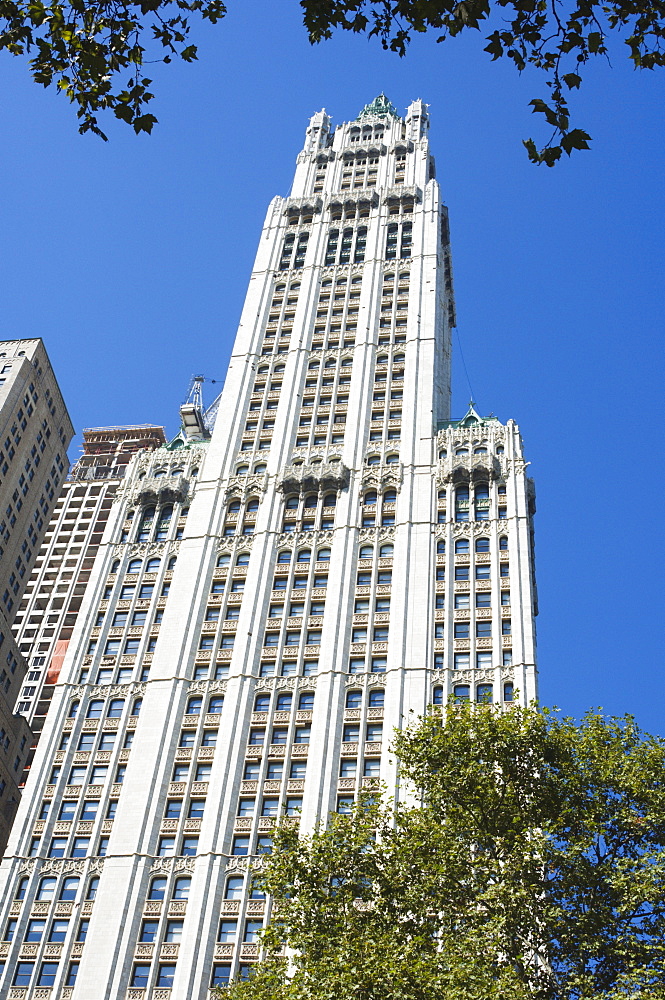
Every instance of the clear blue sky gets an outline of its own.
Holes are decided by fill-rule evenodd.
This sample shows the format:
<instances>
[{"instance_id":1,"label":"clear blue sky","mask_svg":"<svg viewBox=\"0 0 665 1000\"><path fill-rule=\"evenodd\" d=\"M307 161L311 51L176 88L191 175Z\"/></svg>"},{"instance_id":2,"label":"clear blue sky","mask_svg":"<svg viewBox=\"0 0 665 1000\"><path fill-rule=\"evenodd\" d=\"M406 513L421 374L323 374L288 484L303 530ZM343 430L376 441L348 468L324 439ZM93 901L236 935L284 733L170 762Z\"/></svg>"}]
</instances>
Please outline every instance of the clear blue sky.
<instances>
[{"instance_id":1,"label":"clear blue sky","mask_svg":"<svg viewBox=\"0 0 665 1000\"><path fill-rule=\"evenodd\" d=\"M662 500L664 193L663 74L633 72L617 44L612 69L598 60L575 102L576 123L593 134L593 148L552 170L530 166L520 142L540 127L527 102L544 94L534 77L488 60L479 35L440 46L420 38L403 61L361 38L344 36L312 49L306 41L296 0L229 0L230 16L216 27L197 29L201 60L194 66L155 67L155 112L161 121L152 137L137 137L125 126L109 121L110 143L78 135L73 111L64 99L31 83L24 62L0 53L2 217L3 337L44 337L76 427L155 421L177 430L177 411L193 372L223 378L266 206L275 194L286 194L309 115L325 105L336 123L351 118L381 90L402 110L417 96L429 102L438 175L450 211L460 335L478 409L519 421L537 485L537 565L541 612L538 625L542 701L576 714L593 704L617 713L632 711L644 727L663 734L663 518L658 514ZM455 411L463 414L469 393L456 349Z\"/></svg>"}]
</instances>

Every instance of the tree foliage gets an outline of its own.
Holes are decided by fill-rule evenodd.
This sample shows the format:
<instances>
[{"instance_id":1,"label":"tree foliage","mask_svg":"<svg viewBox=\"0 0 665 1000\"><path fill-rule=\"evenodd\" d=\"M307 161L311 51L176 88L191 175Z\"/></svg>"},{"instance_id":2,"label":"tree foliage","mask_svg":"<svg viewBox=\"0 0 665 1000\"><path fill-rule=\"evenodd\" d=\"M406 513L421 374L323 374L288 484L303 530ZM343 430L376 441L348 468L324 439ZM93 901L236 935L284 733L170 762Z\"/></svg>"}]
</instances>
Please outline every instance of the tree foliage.
<instances>
[{"instance_id":1,"label":"tree foliage","mask_svg":"<svg viewBox=\"0 0 665 1000\"><path fill-rule=\"evenodd\" d=\"M226 1000L518 1000L663 1000L665 992L665 741L640 732L631 718L611 719L590 712L579 725L550 713L516 707L509 712L460 706L395 736L401 772L419 805L398 805L364 796L350 816L336 815L306 838L289 825L277 832L275 849L260 877L274 901L273 920L265 935L266 958L248 981L232 983Z\"/></svg>"},{"instance_id":2,"label":"tree foliage","mask_svg":"<svg viewBox=\"0 0 665 1000\"><path fill-rule=\"evenodd\" d=\"M552 166L564 152L569 155L573 149L588 149L589 136L584 130L571 127L568 94L581 86L584 66L592 56L608 56L608 45L613 34L624 43L635 67L651 69L665 64L665 4L656 0L554 0L458 0L301 0L310 39L315 42L330 37L337 28L379 37L383 46L403 56L413 35L435 29L438 43L470 29L487 32L485 50L494 60L504 57L510 60L520 73L529 66L539 71L546 87L546 98L538 97L530 101L534 113L542 115L551 129L550 137L539 150L532 138L524 141L530 160Z\"/></svg>"},{"instance_id":3,"label":"tree foliage","mask_svg":"<svg viewBox=\"0 0 665 1000\"><path fill-rule=\"evenodd\" d=\"M552 130L540 149L532 138L524 141L531 161L553 166L563 153L589 148L590 135L570 123L569 92L580 87L584 68L592 56L607 56L611 37L622 40L635 67L652 69L665 63L665 2L657 0L536 0L299 0L311 43L331 37L337 28L380 38L382 46L403 56L413 35L435 30L439 43L468 29L487 32L485 50L493 59L508 58L520 72L529 67L541 72L546 94L530 101L534 113L541 115ZM46 87L53 84L76 105L80 132L92 131L104 138L97 115L107 109L138 131L150 132L157 119L147 109L153 97L143 66L156 61L170 62L175 56L190 62L197 57L196 45L190 42L190 18L193 13L216 24L226 13L225 0L0 0L0 48L19 56L28 55L34 80Z\"/></svg>"},{"instance_id":4,"label":"tree foliage","mask_svg":"<svg viewBox=\"0 0 665 1000\"><path fill-rule=\"evenodd\" d=\"M29 55L33 80L45 87L53 84L76 105L80 132L91 131L106 139L97 119L100 112L110 108L119 119L131 124L136 132L150 132L158 119L145 109L154 96L149 89L151 81L143 72L148 57L168 63L175 55L189 62L197 58L197 47L189 42L190 14L196 13L214 23L224 16L226 9L223 0L49 0L0 0L0 47L15 55Z\"/></svg>"}]
</instances>

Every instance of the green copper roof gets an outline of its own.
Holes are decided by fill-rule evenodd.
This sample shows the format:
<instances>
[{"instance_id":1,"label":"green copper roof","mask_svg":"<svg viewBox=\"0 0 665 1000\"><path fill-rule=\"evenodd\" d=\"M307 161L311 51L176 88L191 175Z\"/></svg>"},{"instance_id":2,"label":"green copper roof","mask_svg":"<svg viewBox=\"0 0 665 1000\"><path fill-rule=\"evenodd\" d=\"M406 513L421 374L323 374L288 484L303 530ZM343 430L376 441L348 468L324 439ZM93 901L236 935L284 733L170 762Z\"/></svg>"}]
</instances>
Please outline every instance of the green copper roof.
<instances>
[{"instance_id":1,"label":"green copper roof","mask_svg":"<svg viewBox=\"0 0 665 1000\"><path fill-rule=\"evenodd\" d=\"M483 417L474 409L473 401L471 401L467 412L463 418L456 420L445 420L437 422L437 430L441 430L449 427L458 428L468 427L477 424L484 425L497 423L501 423L493 414Z\"/></svg>"},{"instance_id":2,"label":"green copper roof","mask_svg":"<svg viewBox=\"0 0 665 1000\"><path fill-rule=\"evenodd\" d=\"M357 117L356 121L360 121L369 117L376 117L383 118L391 116L399 120L399 116L395 108L382 92L374 101L366 105Z\"/></svg>"}]
</instances>

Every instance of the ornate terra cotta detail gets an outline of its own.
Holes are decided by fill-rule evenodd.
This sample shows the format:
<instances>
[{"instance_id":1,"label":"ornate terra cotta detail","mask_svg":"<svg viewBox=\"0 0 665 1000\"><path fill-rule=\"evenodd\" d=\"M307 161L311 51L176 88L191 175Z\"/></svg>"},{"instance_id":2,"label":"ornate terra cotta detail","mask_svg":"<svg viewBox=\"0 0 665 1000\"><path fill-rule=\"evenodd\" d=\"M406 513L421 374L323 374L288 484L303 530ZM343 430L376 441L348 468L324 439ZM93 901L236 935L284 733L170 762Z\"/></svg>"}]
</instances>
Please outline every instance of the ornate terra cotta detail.
<instances>
[{"instance_id":1,"label":"ornate terra cotta detail","mask_svg":"<svg viewBox=\"0 0 665 1000\"><path fill-rule=\"evenodd\" d=\"M349 486L350 470L340 462L322 462L308 464L287 466L284 470L283 475L278 487L282 493L287 494L332 490L339 491Z\"/></svg>"},{"instance_id":2,"label":"ornate terra cotta detail","mask_svg":"<svg viewBox=\"0 0 665 1000\"><path fill-rule=\"evenodd\" d=\"M491 480L498 480L501 476L501 468L499 460L495 455L488 454L451 455L440 461L440 466L437 478L441 483L475 482Z\"/></svg>"},{"instance_id":3,"label":"ornate terra cotta detail","mask_svg":"<svg viewBox=\"0 0 665 1000\"><path fill-rule=\"evenodd\" d=\"M132 493L131 501L139 506L148 506L154 504L183 502L189 494L190 485L188 480L181 476L175 476L165 477L152 477L139 480Z\"/></svg>"}]
</instances>

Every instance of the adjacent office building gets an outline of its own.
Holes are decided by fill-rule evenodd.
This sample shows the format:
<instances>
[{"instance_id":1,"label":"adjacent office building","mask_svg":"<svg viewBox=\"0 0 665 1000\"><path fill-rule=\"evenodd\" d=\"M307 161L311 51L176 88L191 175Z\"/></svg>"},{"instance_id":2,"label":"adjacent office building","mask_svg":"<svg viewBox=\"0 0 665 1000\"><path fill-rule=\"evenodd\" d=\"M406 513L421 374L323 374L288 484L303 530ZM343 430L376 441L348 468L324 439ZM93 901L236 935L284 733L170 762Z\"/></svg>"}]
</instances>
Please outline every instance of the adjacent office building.
<instances>
[{"instance_id":1,"label":"adjacent office building","mask_svg":"<svg viewBox=\"0 0 665 1000\"><path fill-rule=\"evenodd\" d=\"M28 659L28 670L15 710L26 719L34 736L26 764L30 766L36 741L39 738L94 563L116 492L123 478L132 455L141 450L150 450L165 443L164 428L151 424L118 427L90 428L83 431L82 453L63 485L61 494L55 505L27 587L15 618L13 629L21 654Z\"/></svg>"},{"instance_id":2,"label":"adjacent office building","mask_svg":"<svg viewBox=\"0 0 665 1000\"><path fill-rule=\"evenodd\" d=\"M449 698L495 703L526 702L536 695L532 516L535 505L517 426L470 410L458 420L450 415L450 341L455 313L447 212L441 201L429 139L428 107L414 100L403 119L382 95L334 132L326 112L313 115L297 162L291 197L275 197L268 210L213 431L197 406L183 409L183 429L173 442L134 455L115 494L76 618L1 873L4 894L1 912L3 976L0 987L13 1000L200 1000L259 959L258 935L270 908L250 879L271 847L271 832L279 815L298 817L304 830L334 810L346 811L359 790L381 779L394 788L398 778L388 749L393 728Z\"/></svg>"},{"instance_id":3,"label":"adjacent office building","mask_svg":"<svg viewBox=\"0 0 665 1000\"><path fill-rule=\"evenodd\" d=\"M31 732L23 717L14 713L14 706L26 673L26 663L16 646L11 629L68 467L67 448L73 435L73 429L45 348L41 339L0 341L0 851L4 850L20 796L19 785L31 744Z\"/></svg>"}]
</instances>

